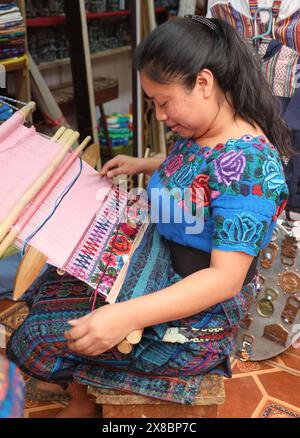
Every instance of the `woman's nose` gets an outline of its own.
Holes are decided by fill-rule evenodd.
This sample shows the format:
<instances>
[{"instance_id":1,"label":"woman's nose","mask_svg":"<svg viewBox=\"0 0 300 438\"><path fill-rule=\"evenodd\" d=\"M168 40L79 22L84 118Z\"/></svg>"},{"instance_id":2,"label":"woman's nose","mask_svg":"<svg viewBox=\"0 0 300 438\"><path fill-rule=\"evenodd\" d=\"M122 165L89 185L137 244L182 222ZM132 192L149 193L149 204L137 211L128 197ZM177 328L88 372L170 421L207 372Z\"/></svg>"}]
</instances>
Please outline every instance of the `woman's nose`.
<instances>
[{"instance_id":1,"label":"woman's nose","mask_svg":"<svg viewBox=\"0 0 300 438\"><path fill-rule=\"evenodd\" d=\"M158 121L165 121L169 118L168 117L166 113L163 108L162 108L157 105L155 105L155 107L156 117Z\"/></svg>"}]
</instances>

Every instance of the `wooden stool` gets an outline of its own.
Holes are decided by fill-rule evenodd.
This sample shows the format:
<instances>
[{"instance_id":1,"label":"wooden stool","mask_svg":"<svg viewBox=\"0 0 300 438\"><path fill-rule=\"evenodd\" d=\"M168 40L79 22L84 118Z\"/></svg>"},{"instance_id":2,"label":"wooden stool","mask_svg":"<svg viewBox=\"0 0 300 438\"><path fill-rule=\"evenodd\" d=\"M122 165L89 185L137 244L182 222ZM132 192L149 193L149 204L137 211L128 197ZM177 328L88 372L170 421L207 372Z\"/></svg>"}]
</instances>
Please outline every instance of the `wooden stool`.
<instances>
[{"instance_id":1,"label":"wooden stool","mask_svg":"<svg viewBox=\"0 0 300 438\"><path fill-rule=\"evenodd\" d=\"M216 375L206 375L202 381L194 405L185 405L156 399L124 392L112 390L105 390L99 389L89 386L88 393L96 397L96 404L101 404L103 409L103 418L218 418L218 407L225 402L225 390L223 381L223 377Z\"/></svg>"}]
</instances>

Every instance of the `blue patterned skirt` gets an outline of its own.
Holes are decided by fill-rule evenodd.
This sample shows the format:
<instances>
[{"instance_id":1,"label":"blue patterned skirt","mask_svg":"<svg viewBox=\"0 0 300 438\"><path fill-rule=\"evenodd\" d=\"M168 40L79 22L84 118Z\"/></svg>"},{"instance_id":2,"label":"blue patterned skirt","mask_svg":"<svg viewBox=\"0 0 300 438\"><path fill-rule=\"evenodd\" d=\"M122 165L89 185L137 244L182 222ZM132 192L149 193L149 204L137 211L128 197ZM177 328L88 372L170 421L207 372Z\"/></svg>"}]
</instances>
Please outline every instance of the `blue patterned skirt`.
<instances>
[{"instance_id":1,"label":"blue patterned skirt","mask_svg":"<svg viewBox=\"0 0 300 438\"><path fill-rule=\"evenodd\" d=\"M230 358L238 328L238 321L244 318L255 292L254 282L244 287L239 296L213 307L195 316L178 321L146 328L141 341L129 355L123 355L115 348L95 357L91 357L74 353L69 350L63 333L69 328L68 321L82 317L91 311L91 291L84 283L70 276L59 276L54 268L50 268L40 280L31 296L31 310L25 321L13 335L10 340L7 351L8 356L26 373L44 381L59 383L65 385L73 380L100 388L121 390L179 403L193 404L201 381L206 373L215 373L231 377ZM120 299L126 299L135 296L135 288L140 278L144 279L144 293L160 289L181 279L171 268L168 256L162 259L163 251L151 252L156 245L163 245L161 239L153 240L155 233L146 236L139 248L139 252L134 254L124 285ZM166 330L171 327L197 328L197 342L171 343L162 340ZM99 296L96 307L107 305ZM152 256L159 253L159 259Z\"/></svg>"}]
</instances>

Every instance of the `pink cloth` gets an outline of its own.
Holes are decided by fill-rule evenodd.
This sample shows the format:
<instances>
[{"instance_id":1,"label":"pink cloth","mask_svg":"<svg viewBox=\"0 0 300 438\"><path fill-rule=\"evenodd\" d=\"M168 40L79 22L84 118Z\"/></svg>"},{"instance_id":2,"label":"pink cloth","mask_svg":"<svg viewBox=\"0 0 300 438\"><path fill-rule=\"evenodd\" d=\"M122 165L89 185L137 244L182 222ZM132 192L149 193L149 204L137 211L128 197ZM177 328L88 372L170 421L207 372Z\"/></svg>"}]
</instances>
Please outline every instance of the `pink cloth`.
<instances>
[{"instance_id":1,"label":"pink cloth","mask_svg":"<svg viewBox=\"0 0 300 438\"><path fill-rule=\"evenodd\" d=\"M59 267L63 266L78 243L100 207L112 186L109 180L95 176L96 171L85 163L83 163L82 174L60 205L55 214L29 243L35 247L48 257L49 263ZM0 126L0 221L4 219L13 206L44 171L60 149L60 145L37 133L34 128L27 128L22 125L24 119L17 114ZM18 237L18 245L21 247L26 239L45 219L53 210L56 199L74 179L79 171L79 160L77 159L45 201L39 210L25 227Z\"/></svg>"}]
</instances>

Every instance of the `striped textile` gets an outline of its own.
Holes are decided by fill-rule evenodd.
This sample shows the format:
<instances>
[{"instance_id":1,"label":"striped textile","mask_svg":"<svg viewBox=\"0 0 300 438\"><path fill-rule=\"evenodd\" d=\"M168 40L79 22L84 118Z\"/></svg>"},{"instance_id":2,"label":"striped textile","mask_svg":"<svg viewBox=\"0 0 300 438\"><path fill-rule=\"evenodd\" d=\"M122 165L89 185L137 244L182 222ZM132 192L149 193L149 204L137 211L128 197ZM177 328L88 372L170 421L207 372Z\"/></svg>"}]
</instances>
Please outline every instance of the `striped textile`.
<instances>
[{"instance_id":1,"label":"striped textile","mask_svg":"<svg viewBox=\"0 0 300 438\"><path fill-rule=\"evenodd\" d=\"M19 371L15 365L7 360L5 357L0 356L0 418L23 418L24 400L24 384L23 379Z\"/></svg>"},{"instance_id":2,"label":"striped textile","mask_svg":"<svg viewBox=\"0 0 300 438\"><path fill-rule=\"evenodd\" d=\"M90 292L86 284L68 275L62 277L58 276L54 268L50 268L41 278L34 291L29 298L31 310L27 318L11 338L7 350L8 357L15 361L24 372L44 381L59 383L64 386L74 379L82 383L92 385L99 388L114 388L178 403L193 404L204 373L217 373L231 378L231 373L229 357L234 347L239 321L245 318L256 294L255 282L245 286L239 295L191 317L181 320L146 328L140 343L134 347L132 352L126 356L120 353L114 348L96 357L90 357L74 353L69 350L63 334L69 328L67 321L85 316L91 309ZM139 294L147 294L178 281L182 278L173 271L164 240L158 233L155 225L150 225L147 230L140 245L133 255L120 295L120 300L135 297ZM163 341L166 330L171 328L184 329L187 333L192 331L192 339L184 343ZM96 306L107 305L99 295Z\"/></svg>"}]
</instances>

